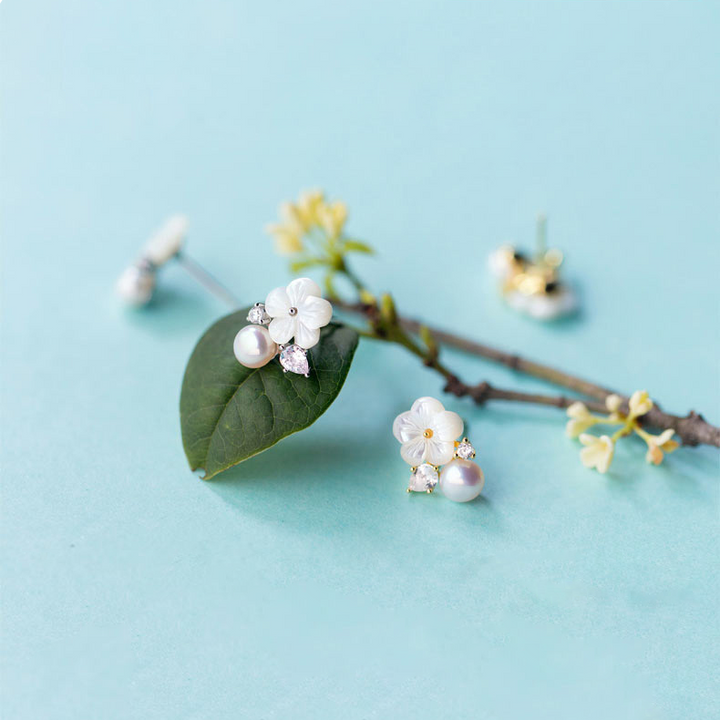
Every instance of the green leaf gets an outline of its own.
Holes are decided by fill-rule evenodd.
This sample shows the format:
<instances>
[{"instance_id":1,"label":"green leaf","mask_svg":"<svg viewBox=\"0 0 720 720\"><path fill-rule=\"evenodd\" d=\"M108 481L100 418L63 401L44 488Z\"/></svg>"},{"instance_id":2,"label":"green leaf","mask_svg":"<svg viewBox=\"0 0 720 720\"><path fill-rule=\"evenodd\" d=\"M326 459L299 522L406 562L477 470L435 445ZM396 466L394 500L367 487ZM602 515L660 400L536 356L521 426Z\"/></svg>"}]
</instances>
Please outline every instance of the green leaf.
<instances>
[{"instance_id":1,"label":"green leaf","mask_svg":"<svg viewBox=\"0 0 720 720\"><path fill-rule=\"evenodd\" d=\"M346 252L356 252L368 254L374 254L374 249L370 245L360 241L354 240L346 240L343 244L343 250Z\"/></svg>"},{"instance_id":2,"label":"green leaf","mask_svg":"<svg viewBox=\"0 0 720 720\"><path fill-rule=\"evenodd\" d=\"M327 265L327 260L320 258L311 258L306 260L295 261L290 264L291 273L296 274L308 268Z\"/></svg>"},{"instance_id":3,"label":"green leaf","mask_svg":"<svg viewBox=\"0 0 720 720\"><path fill-rule=\"evenodd\" d=\"M192 470L203 468L207 479L271 447L283 438L309 426L325 412L339 393L347 376L358 342L357 332L334 322L322 330L320 343L308 351L310 378L290 373L284 373L277 358L258 370L246 368L237 361L233 352L233 340L238 331L247 324L248 308L222 318L210 327L198 342L188 362L182 386L180 409L183 446Z\"/></svg>"}]
</instances>

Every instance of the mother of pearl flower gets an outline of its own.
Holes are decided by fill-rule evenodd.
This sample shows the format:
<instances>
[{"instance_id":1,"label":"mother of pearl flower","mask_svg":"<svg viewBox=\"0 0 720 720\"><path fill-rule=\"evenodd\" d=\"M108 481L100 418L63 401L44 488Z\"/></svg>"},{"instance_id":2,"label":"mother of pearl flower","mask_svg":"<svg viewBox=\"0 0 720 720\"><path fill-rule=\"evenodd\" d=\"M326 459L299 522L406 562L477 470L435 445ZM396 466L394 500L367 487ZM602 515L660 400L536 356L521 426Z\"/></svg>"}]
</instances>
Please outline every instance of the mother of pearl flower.
<instances>
[{"instance_id":1,"label":"mother of pearl flower","mask_svg":"<svg viewBox=\"0 0 720 720\"><path fill-rule=\"evenodd\" d=\"M265 301L265 310L272 319L268 328L272 340L279 345L287 343L294 337L295 344L305 349L311 348L319 342L320 329L328 324L332 316L332 305L321 297L321 288L309 278L299 278L294 280L285 288L276 288L269 293Z\"/></svg>"},{"instance_id":2,"label":"mother of pearl flower","mask_svg":"<svg viewBox=\"0 0 720 720\"><path fill-rule=\"evenodd\" d=\"M402 445L401 454L404 461L415 468L425 461L436 466L444 464L452 460L455 449L455 439L463 432L463 423L459 415L451 411L446 411L441 402L431 397L422 397L415 401L410 410L397 416L393 425L393 434Z\"/></svg>"}]
</instances>

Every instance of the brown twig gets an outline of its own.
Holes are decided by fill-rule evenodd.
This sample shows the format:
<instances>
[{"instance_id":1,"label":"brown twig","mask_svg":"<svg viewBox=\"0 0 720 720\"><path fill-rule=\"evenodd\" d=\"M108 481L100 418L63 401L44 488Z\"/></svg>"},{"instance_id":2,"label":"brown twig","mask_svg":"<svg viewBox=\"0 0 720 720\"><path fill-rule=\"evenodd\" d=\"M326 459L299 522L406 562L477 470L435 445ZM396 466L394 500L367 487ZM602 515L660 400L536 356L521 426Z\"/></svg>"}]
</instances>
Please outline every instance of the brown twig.
<instances>
[{"instance_id":1,"label":"brown twig","mask_svg":"<svg viewBox=\"0 0 720 720\"><path fill-rule=\"evenodd\" d=\"M606 412L604 401L610 394L618 394L623 400L625 411L627 411L628 397L604 387L553 368L429 326L430 334L440 343L503 365L512 369L565 388L595 400L584 404L593 412ZM425 365L439 372L446 380L445 391L460 397L469 397L480 406L491 399L544 405L564 409L576 402L576 398L513 391L497 388L484 381L472 386L463 382L439 362L436 356L423 358L422 352L416 345L408 348L424 360ZM666 413L657 404L642 419L642 425L662 429L673 429L684 445L696 446L702 444L720 447L720 428L710 424L699 414L694 411L683 417ZM341 309L364 315L372 324L376 319L377 307L370 305L347 303L336 298L332 301ZM397 323L404 331L418 334L423 324L413 319L397 316Z\"/></svg>"}]
</instances>

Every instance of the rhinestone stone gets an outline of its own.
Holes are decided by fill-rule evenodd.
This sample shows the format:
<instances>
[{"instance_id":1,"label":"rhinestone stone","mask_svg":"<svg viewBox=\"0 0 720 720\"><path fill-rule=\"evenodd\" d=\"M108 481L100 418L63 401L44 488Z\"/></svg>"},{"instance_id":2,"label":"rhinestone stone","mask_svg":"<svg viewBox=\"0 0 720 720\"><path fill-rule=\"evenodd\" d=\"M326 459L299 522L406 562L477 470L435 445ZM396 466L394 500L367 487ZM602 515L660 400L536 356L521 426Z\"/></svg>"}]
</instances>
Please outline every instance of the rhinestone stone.
<instances>
[{"instance_id":1,"label":"rhinestone stone","mask_svg":"<svg viewBox=\"0 0 720 720\"><path fill-rule=\"evenodd\" d=\"M247 319L250 323L260 325L266 325L272 320L265 310L265 305L262 303L256 303L250 310L248 314Z\"/></svg>"},{"instance_id":2,"label":"rhinestone stone","mask_svg":"<svg viewBox=\"0 0 720 720\"><path fill-rule=\"evenodd\" d=\"M309 373L309 366L307 358L306 350L295 344L282 347L279 358L282 367L287 371L297 374L303 375L307 377Z\"/></svg>"},{"instance_id":3,"label":"rhinestone stone","mask_svg":"<svg viewBox=\"0 0 720 720\"><path fill-rule=\"evenodd\" d=\"M426 492L433 489L438 484L438 472L435 467L427 463L424 463L417 467L411 476L408 489L414 492Z\"/></svg>"},{"instance_id":4,"label":"rhinestone stone","mask_svg":"<svg viewBox=\"0 0 720 720\"><path fill-rule=\"evenodd\" d=\"M456 457L463 459L471 459L475 454L475 450L471 444L468 440L463 440L456 449Z\"/></svg>"}]
</instances>

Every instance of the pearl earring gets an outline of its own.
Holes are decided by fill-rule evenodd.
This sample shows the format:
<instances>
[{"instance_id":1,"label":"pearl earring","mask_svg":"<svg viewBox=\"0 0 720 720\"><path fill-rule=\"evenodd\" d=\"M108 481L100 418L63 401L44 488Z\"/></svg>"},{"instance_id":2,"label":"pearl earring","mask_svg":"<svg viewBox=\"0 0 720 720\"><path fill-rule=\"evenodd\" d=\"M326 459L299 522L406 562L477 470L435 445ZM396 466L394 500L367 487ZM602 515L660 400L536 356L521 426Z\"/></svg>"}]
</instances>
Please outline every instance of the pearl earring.
<instances>
[{"instance_id":1,"label":"pearl earring","mask_svg":"<svg viewBox=\"0 0 720 720\"><path fill-rule=\"evenodd\" d=\"M228 289L220 283L196 261L189 256L184 248L188 227L188 218L183 215L176 215L169 218L150 238L144 246L138 259L123 271L116 283L116 292L128 304L135 307L146 306L152 299L156 289L158 270L172 260L176 261L196 280L204 287L231 306L238 306L239 302Z\"/></svg>"},{"instance_id":2,"label":"pearl earring","mask_svg":"<svg viewBox=\"0 0 720 720\"><path fill-rule=\"evenodd\" d=\"M258 368L267 364L278 355L283 371L308 376L310 370L307 351L319 343L321 328L328 324L332 316L332 306L330 302L322 298L319 286L309 278L297 278L286 287L276 288L269 293L264 303L256 303L248 314L247 319L251 324L241 329L234 338L233 351L238 362L248 368Z\"/></svg>"},{"instance_id":3,"label":"pearl earring","mask_svg":"<svg viewBox=\"0 0 720 720\"><path fill-rule=\"evenodd\" d=\"M463 421L456 413L446 410L438 400L430 397L422 397L415 401L410 410L397 416L393 424L393 434L401 444L401 458L411 466L411 475L407 491L432 493L437 485L448 499L457 502L467 502L479 496L484 484L484 475L480 467L474 462L475 450L466 437L459 441L455 439L463 433Z\"/></svg>"}]
</instances>

